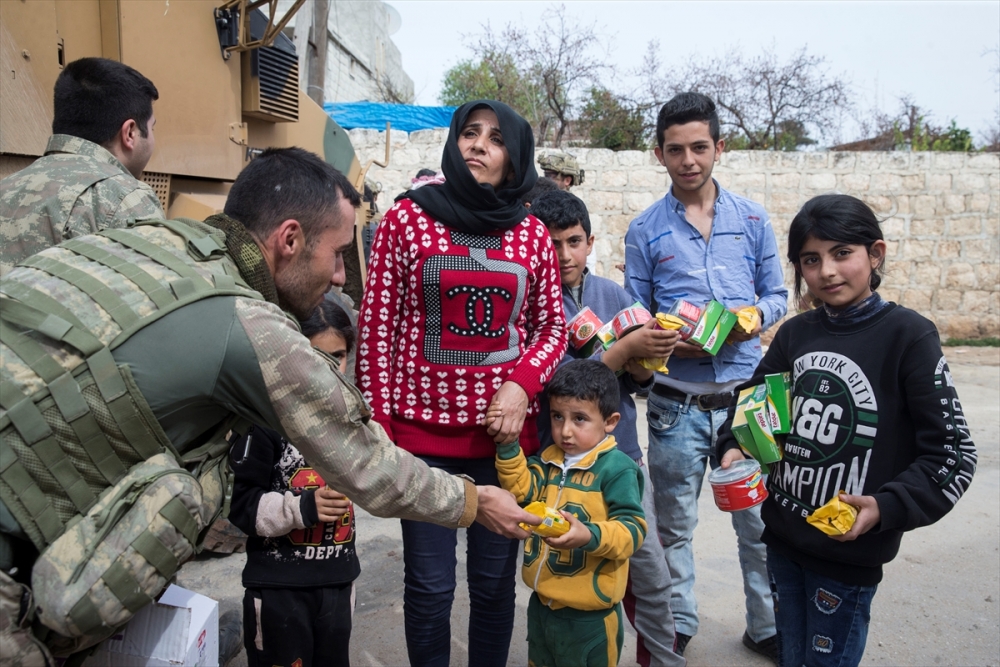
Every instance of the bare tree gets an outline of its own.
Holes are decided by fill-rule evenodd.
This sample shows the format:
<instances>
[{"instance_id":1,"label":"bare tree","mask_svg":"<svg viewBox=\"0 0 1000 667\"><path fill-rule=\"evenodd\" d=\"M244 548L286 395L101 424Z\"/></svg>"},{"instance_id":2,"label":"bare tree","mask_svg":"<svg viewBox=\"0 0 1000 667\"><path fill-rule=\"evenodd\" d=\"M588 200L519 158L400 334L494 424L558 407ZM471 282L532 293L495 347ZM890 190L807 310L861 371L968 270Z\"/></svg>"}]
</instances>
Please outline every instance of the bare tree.
<instances>
[{"instance_id":1,"label":"bare tree","mask_svg":"<svg viewBox=\"0 0 1000 667\"><path fill-rule=\"evenodd\" d=\"M1000 152L1000 104L994 109L994 117L991 124L986 130L981 133L981 138L984 143L983 149L990 152ZM998 45L985 51L982 56L992 58L992 65L991 72L993 79L994 91L1000 95L1000 43Z\"/></svg>"},{"instance_id":2,"label":"bare tree","mask_svg":"<svg viewBox=\"0 0 1000 667\"><path fill-rule=\"evenodd\" d=\"M712 98L719 108L721 123L741 146L749 149L790 148L788 128L798 128L794 141L807 138L801 131L814 131L825 138L836 134L839 112L852 105L848 84L842 77L829 74L824 57L809 54L804 46L786 60L781 60L772 48L766 48L756 55L747 55L733 48L723 56L691 60L674 71L663 71L657 42L652 42L639 73L644 85L641 94L649 108L660 105L666 98L683 91L701 92Z\"/></svg>"},{"instance_id":3,"label":"bare tree","mask_svg":"<svg viewBox=\"0 0 1000 667\"><path fill-rule=\"evenodd\" d=\"M446 73L441 100L452 103L460 99L472 99L475 92L490 91L496 93L496 98L509 104L531 122L539 144L547 141L554 126L553 144L561 145L572 117L582 98L611 68L607 63L607 47L595 24L581 25L568 16L564 5L543 15L543 22L531 31L511 22L498 31L487 22L480 33L466 37L467 45L474 54L474 60L461 63Z\"/></svg>"}]
</instances>

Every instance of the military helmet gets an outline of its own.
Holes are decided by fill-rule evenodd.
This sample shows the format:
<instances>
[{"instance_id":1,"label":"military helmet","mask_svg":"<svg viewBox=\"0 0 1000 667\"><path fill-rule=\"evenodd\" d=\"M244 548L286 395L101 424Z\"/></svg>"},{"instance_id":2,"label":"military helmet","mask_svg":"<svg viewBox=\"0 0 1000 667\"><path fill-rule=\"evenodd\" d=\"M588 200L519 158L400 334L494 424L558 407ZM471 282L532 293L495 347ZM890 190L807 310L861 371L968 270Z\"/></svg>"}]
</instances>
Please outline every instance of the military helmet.
<instances>
[{"instance_id":1,"label":"military helmet","mask_svg":"<svg viewBox=\"0 0 1000 667\"><path fill-rule=\"evenodd\" d=\"M539 158L538 162L543 171L553 171L561 175L572 177L572 186L576 186L584 183L585 172L580 167L576 158L564 152L557 152L544 155Z\"/></svg>"}]
</instances>

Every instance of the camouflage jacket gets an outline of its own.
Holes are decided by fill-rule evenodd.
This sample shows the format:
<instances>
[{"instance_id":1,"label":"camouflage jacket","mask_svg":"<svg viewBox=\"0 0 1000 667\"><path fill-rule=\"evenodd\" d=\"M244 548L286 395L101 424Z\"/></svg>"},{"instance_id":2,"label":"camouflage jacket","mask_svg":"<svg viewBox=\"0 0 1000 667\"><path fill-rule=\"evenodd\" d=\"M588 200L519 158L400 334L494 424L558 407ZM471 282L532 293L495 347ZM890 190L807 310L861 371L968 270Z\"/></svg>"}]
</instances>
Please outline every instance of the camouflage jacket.
<instances>
[{"instance_id":1,"label":"camouflage jacket","mask_svg":"<svg viewBox=\"0 0 1000 667\"><path fill-rule=\"evenodd\" d=\"M220 281L220 274L243 277L264 258L243 257L251 248L233 256L229 232L225 239L230 252L201 263L192 258L182 235L154 222L78 238L40 252L0 279L0 291L7 299L34 292L65 309L64 318L76 319L110 348L115 362L128 367L138 389L166 437L181 454L198 447L206 435L232 414L276 430L295 445L332 488L338 489L372 514L427 521L451 527L467 526L475 519L477 492L470 482L431 468L394 445L375 421L359 391L316 352L291 318L272 302L240 295L216 296L173 308L170 293L183 294L181 283L195 279ZM4 342L0 341L0 382L28 397L41 389L40 380ZM76 354L70 345L46 338L37 332L55 356ZM53 275L55 263L68 266L72 275L88 276L73 283ZM248 280L257 292L271 292L259 280ZM110 318L99 299L114 311ZM149 260L158 255L166 264Z\"/></svg>"},{"instance_id":2,"label":"camouflage jacket","mask_svg":"<svg viewBox=\"0 0 1000 667\"><path fill-rule=\"evenodd\" d=\"M108 228L121 228L136 220L164 218L159 199L150 186L134 178L118 159L101 146L77 137L57 134L50 137L45 155L26 168L0 181L0 275L4 275L19 261L44 249L73 237L89 234Z\"/></svg>"}]
</instances>

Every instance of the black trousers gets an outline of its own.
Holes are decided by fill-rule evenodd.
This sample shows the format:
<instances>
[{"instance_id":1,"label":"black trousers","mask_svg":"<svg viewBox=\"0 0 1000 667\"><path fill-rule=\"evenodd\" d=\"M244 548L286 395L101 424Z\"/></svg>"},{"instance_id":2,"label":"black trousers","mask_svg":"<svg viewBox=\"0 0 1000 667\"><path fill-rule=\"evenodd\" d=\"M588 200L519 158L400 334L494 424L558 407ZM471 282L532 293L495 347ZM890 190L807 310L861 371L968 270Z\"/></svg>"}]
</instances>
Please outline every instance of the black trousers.
<instances>
[{"instance_id":1,"label":"black trousers","mask_svg":"<svg viewBox=\"0 0 1000 667\"><path fill-rule=\"evenodd\" d=\"M309 589L247 589L244 598L244 641L249 667L350 667L349 643L352 624L352 583L339 587L321 587Z\"/></svg>"}]
</instances>

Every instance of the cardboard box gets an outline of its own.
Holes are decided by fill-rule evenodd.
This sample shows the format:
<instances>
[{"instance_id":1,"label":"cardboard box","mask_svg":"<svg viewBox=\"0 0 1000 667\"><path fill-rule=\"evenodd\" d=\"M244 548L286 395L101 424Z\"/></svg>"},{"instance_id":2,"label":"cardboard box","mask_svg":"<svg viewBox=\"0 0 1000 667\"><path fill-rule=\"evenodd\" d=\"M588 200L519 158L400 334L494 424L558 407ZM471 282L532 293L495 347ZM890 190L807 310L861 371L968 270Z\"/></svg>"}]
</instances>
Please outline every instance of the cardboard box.
<instances>
[{"instance_id":1,"label":"cardboard box","mask_svg":"<svg viewBox=\"0 0 1000 667\"><path fill-rule=\"evenodd\" d=\"M719 302L712 300L702 310L701 316L689 341L690 343L704 346L711 336L717 323L723 312L727 312L725 306Z\"/></svg>"},{"instance_id":2,"label":"cardboard box","mask_svg":"<svg viewBox=\"0 0 1000 667\"><path fill-rule=\"evenodd\" d=\"M735 314L728 310L723 310L713 328L712 332L704 344L703 349L714 356L719 352L727 337L739 319Z\"/></svg>"},{"instance_id":3,"label":"cardboard box","mask_svg":"<svg viewBox=\"0 0 1000 667\"><path fill-rule=\"evenodd\" d=\"M765 374L765 384L767 388L767 399L772 433L776 435L789 433L791 429L792 403L791 394L792 382L790 373Z\"/></svg>"},{"instance_id":4,"label":"cardboard box","mask_svg":"<svg viewBox=\"0 0 1000 667\"><path fill-rule=\"evenodd\" d=\"M218 646L219 627L218 602L175 585L170 585L157 601L140 610L127 625L114 635L98 645L97 650L84 663L84 667L134 667L139 665L154 667L218 667Z\"/></svg>"}]
</instances>

